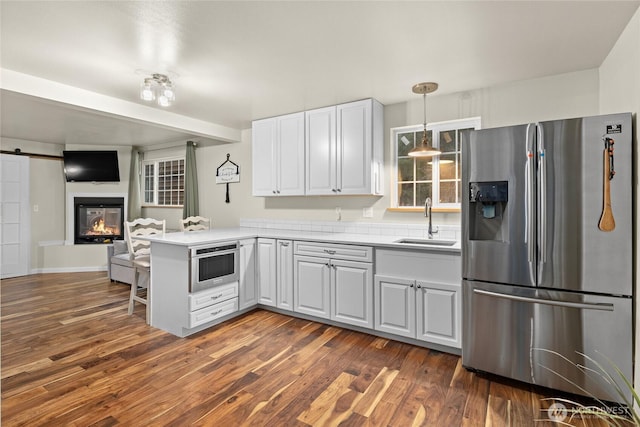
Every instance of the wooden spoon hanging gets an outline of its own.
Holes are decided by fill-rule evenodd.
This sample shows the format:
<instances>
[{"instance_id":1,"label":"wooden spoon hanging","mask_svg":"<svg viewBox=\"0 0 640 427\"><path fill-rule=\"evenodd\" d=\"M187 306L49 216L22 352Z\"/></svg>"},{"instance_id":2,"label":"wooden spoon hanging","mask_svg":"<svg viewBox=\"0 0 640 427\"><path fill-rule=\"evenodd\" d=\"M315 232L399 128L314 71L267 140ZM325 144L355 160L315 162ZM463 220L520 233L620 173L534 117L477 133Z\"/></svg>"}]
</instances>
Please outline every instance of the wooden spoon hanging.
<instances>
[{"instance_id":1,"label":"wooden spoon hanging","mask_svg":"<svg viewBox=\"0 0 640 427\"><path fill-rule=\"evenodd\" d=\"M607 137L605 139L605 147L603 151L603 209L598 227L601 231L609 232L615 230L615 220L613 214L611 205L610 182L615 174L615 171L613 165L613 148L614 140Z\"/></svg>"}]
</instances>

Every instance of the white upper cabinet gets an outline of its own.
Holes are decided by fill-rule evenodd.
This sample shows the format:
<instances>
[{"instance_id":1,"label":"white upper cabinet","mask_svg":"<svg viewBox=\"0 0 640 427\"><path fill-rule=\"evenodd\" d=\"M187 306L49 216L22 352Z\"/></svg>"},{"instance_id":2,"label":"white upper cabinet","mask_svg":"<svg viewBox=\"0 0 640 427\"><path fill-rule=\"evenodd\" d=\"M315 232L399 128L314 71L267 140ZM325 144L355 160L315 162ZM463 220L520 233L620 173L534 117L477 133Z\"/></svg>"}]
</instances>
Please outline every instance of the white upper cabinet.
<instances>
[{"instance_id":1,"label":"white upper cabinet","mask_svg":"<svg viewBox=\"0 0 640 427\"><path fill-rule=\"evenodd\" d=\"M306 195L315 195L336 194L336 170L337 166L336 159L336 106L332 106L305 112L306 160Z\"/></svg>"},{"instance_id":2,"label":"white upper cabinet","mask_svg":"<svg viewBox=\"0 0 640 427\"><path fill-rule=\"evenodd\" d=\"M383 132L383 106L373 99L368 99L335 106L306 111L306 195L315 195L382 194Z\"/></svg>"},{"instance_id":3,"label":"white upper cabinet","mask_svg":"<svg viewBox=\"0 0 640 427\"><path fill-rule=\"evenodd\" d=\"M383 147L383 105L372 99L357 101L293 114L254 121L252 125L253 196L316 195L382 195Z\"/></svg>"},{"instance_id":4,"label":"white upper cabinet","mask_svg":"<svg viewBox=\"0 0 640 427\"><path fill-rule=\"evenodd\" d=\"M304 181L304 148L304 112L254 121L252 125L253 190L253 196L280 196L303 195L305 190Z\"/></svg>"}]
</instances>

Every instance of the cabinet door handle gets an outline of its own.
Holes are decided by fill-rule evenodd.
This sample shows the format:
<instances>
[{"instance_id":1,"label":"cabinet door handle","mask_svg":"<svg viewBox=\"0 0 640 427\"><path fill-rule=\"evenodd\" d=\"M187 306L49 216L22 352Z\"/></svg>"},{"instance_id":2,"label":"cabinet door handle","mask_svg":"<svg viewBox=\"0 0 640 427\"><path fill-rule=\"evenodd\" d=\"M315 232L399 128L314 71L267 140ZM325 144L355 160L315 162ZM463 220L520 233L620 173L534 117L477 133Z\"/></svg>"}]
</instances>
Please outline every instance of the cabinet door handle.
<instances>
[{"instance_id":1,"label":"cabinet door handle","mask_svg":"<svg viewBox=\"0 0 640 427\"><path fill-rule=\"evenodd\" d=\"M222 312L224 310L220 309L216 311L211 313L211 315L215 316L216 315Z\"/></svg>"},{"instance_id":2,"label":"cabinet door handle","mask_svg":"<svg viewBox=\"0 0 640 427\"><path fill-rule=\"evenodd\" d=\"M412 288L415 286L412 284L410 284L409 287Z\"/></svg>"},{"instance_id":3,"label":"cabinet door handle","mask_svg":"<svg viewBox=\"0 0 640 427\"><path fill-rule=\"evenodd\" d=\"M222 297L223 295L222 293L214 296L211 296L212 299L216 299Z\"/></svg>"},{"instance_id":4,"label":"cabinet door handle","mask_svg":"<svg viewBox=\"0 0 640 427\"><path fill-rule=\"evenodd\" d=\"M334 250L324 249L324 252L331 255L335 254L337 252Z\"/></svg>"},{"instance_id":5,"label":"cabinet door handle","mask_svg":"<svg viewBox=\"0 0 640 427\"><path fill-rule=\"evenodd\" d=\"M281 246L289 246L289 242L280 242Z\"/></svg>"},{"instance_id":6,"label":"cabinet door handle","mask_svg":"<svg viewBox=\"0 0 640 427\"><path fill-rule=\"evenodd\" d=\"M340 192L341 192L341 189L340 188L335 191Z\"/></svg>"},{"instance_id":7,"label":"cabinet door handle","mask_svg":"<svg viewBox=\"0 0 640 427\"><path fill-rule=\"evenodd\" d=\"M422 288L420 284L418 284L415 286L419 289L421 289Z\"/></svg>"}]
</instances>

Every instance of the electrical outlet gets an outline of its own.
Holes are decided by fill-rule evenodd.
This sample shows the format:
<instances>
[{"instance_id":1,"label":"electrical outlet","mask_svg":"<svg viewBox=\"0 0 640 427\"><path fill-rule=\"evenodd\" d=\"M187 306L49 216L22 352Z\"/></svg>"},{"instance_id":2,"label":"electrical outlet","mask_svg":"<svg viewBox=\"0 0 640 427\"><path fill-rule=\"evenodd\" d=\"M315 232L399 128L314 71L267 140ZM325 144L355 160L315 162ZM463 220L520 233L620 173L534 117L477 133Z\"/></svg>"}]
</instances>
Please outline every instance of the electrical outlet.
<instances>
[{"instance_id":1,"label":"electrical outlet","mask_svg":"<svg viewBox=\"0 0 640 427\"><path fill-rule=\"evenodd\" d=\"M366 207L368 208L363 208L363 217L366 218L372 218L373 216L373 208L371 207Z\"/></svg>"},{"instance_id":2,"label":"electrical outlet","mask_svg":"<svg viewBox=\"0 0 640 427\"><path fill-rule=\"evenodd\" d=\"M33 206L33 212L38 212L39 210L39 205L35 204Z\"/></svg>"},{"instance_id":3,"label":"electrical outlet","mask_svg":"<svg viewBox=\"0 0 640 427\"><path fill-rule=\"evenodd\" d=\"M342 217L341 219L341 209L340 207L336 207L335 210L337 217L337 221L341 221Z\"/></svg>"}]
</instances>

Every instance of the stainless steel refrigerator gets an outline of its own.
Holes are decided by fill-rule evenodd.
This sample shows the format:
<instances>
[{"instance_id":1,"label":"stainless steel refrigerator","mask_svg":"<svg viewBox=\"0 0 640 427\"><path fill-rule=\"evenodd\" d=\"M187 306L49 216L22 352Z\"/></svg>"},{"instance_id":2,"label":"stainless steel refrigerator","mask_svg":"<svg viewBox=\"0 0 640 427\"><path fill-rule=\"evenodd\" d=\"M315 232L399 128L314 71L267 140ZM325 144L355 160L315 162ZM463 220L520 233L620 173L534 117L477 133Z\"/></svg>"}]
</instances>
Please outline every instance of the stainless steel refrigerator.
<instances>
[{"instance_id":1,"label":"stainless steel refrigerator","mask_svg":"<svg viewBox=\"0 0 640 427\"><path fill-rule=\"evenodd\" d=\"M633 224L632 115L626 113L528 124L516 126L472 131L462 137L463 198L462 213L463 339L462 360L465 367L573 393L594 396L603 400L623 402L623 398L596 372L600 369L588 358L594 358L616 377L610 362L616 365L628 379L632 380L633 337L632 294L633 272ZM627 388L624 398L631 398Z\"/></svg>"}]
</instances>

